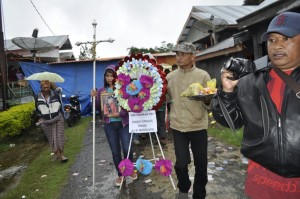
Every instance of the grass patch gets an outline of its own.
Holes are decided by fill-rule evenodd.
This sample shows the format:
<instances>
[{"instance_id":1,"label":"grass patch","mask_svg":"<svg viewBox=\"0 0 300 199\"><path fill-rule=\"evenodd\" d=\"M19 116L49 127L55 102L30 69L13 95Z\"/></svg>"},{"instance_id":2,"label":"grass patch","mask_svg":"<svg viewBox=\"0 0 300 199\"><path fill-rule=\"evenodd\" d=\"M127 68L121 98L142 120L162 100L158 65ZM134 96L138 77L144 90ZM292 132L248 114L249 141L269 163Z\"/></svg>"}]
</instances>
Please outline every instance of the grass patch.
<instances>
[{"instance_id":1,"label":"grass patch","mask_svg":"<svg viewBox=\"0 0 300 199\"><path fill-rule=\"evenodd\" d=\"M243 130L244 129L238 129L235 134L230 128L218 127L210 127L208 130L208 134L211 136L215 137L221 141L223 141L229 144L233 145L237 147L240 147L242 142Z\"/></svg>"},{"instance_id":2,"label":"grass patch","mask_svg":"<svg viewBox=\"0 0 300 199\"><path fill-rule=\"evenodd\" d=\"M21 198L24 194L26 198L35 199L54 199L59 197L60 191L64 184L67 182L69 175L68 171L75 161L75 157L80 151L83 145L83 139L87 128L91 121L91 117L82 118L78 124L71 128L65 128L65 134L68 139L65 144L65 148L64 155L69 158L68 163L63 164L58 161L52 162L50 155L51 151L48 146L41 149L41 153L28 167L23 174L19 183L15 188L10 190L5 194L3 198L8 199L12 199ZM41 177L45 175L47 177Z\"/></svg>"},{"instance_id":3,"label":"grass patch","mask_svg":"<svg viewBox=\"0 0 300 199\"><path fill-rule=\"evenodd\" d=\"M1 143L0 144L0 153L8 150L9 149L9 145Z\"/></svg>"}]
</instances>

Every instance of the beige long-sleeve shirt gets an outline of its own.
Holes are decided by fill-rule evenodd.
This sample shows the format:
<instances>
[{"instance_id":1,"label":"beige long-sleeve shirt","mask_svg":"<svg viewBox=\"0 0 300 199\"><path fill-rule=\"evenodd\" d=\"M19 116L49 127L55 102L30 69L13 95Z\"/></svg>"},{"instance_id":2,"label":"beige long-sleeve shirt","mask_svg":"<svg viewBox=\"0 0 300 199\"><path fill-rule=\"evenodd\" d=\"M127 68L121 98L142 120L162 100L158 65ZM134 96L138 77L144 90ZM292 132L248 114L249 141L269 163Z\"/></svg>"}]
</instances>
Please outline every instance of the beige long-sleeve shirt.
<instances>
[{"instance_id":1,"label":"beige long-sleeve shirt","mask_svg":"<svg viewBox=\"0 0 300 199\"><path fill-rule=\"evenodd\" d=\"M208 128L208 116L207 111L208 107L201 101L191 100L187 97L181 97L180 95L190 84L198 82L205 87L207 82L211 79L207 72L194 66L190 69L184 70L180 68L168 74L167 78L168 84L168 98L172 101L171 105L170 120L170 124L171 128L183 132L187 132L200 130Z\"/></svg>"}]
</instances>

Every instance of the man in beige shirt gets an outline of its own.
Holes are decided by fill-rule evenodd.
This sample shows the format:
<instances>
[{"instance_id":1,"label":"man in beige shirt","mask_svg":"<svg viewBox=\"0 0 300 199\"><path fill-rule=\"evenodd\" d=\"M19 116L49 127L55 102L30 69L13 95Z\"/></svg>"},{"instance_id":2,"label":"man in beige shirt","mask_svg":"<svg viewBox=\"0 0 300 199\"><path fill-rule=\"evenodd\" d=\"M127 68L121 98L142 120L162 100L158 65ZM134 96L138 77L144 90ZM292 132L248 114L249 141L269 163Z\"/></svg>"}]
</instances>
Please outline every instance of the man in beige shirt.
<instances>
[{"instance_id":1,"label":"man in beige shirt","mask_svg":"<svg viewBox=\"0 0 300 199\"><path fill-rule=\"evenodd\" d=\"M190 145L193 155L195 168L195 172L193 188L193 199L203 199L206 195L206 191L205 187L207 183L207 139L208 117L207 110L211 100L199 101L190 99L186 97L181 97L180 95L190 84L198 82L205 87L210 78L209 74L205 71L198 68L194 65L196 48L192 43L183 42L175 46L174 52L176 52L176 60L179 67L178 69L168 74L167 78L168 82L168 97L172 101L170 111L170 125L173 130L174 143L176 159L175 170L177 175L179 192L178 198L184 199L188 197L188 192L191 186L188 173L188 166L191 161L189 149Z\"/></svg>"}]
</instances>

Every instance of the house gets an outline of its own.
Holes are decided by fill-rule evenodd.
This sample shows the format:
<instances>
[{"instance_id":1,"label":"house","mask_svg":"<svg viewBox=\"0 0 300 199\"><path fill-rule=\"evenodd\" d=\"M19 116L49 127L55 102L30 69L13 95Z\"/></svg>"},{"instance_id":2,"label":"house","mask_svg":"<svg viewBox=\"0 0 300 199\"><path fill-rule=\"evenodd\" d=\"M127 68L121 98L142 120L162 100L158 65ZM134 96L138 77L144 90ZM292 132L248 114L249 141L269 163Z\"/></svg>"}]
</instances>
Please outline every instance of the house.
<instances>
[{"instance_id":1,"label":"house","mask_svg":"<svg viewBox=\"0 0 300 199\"><path fill-rule=\"evenodd\" d=\"M28 49L24 49L18 46L12 40L5 40L4 45L7 67L11 67L16 70L20 67L19 63L20 61L31 62L36 61L42 63L62 61L70 60L74 60L74 56L72 50L72 46L68 35L60 35L56 36L50 36L34 38L35 37L27 37L31 41L41 41L51 45L51 51L44 52L40 52L37 50L34 57L32 52ZM7 82L6 86L0 86L1 90L6 90L7 90L7 95L5 101L10 105L19 104L24 99L29 97L33 95L32 89L25 80L17 80L19 81ZM0 99L0 110L2 110L3 101L2 96L3 91L1 92Z\"/></svg>"},{"instance_id":2,"label":"house","mask_svg":"<svg viewBox=\"0 0 300 199\"><path fill-rule=\"evenodd\" d=\"M72 45L71 43L68 35L59 35L57 36L51 36L39 37L35 39L39 40L46 41L54 46L54 49L50 51L44 52L36 52L35 56L38 62L44 62L42 63L52 62L56 62L70 60L75 59L72 50ZM4 41L5 53L6 54L8 58L8 62L13 61L33 61L33 55L31 51L26 49L21 48L15 44L13 42L11 38L10 40L6 40ZM35 38L30 38L30 39L34 39Z\"/></svg>"},{"instance_id":3,"label":"house","mask_svg":"<svg viewBox=\"0 0 300 199\"><path fill-rule=\"evenodd\" d=\"M266 44L261 41L261 35L266 31L269 24L274 17L280 13L287 11L297 12L300 13L300 1L298 0L287 0L283 1L275 1L269 4L268 4L260 9L253 12L245 16L238 19L237 18L238 25L238 29L242 31L247 29L251 38L252 43L253 47L253 53L254 59L257 59L267 54L266 47L265 49L265 45Z\"/></svg>"},{"instance_id":4,"label":"house","mask_svg":"<svg viewBox=\"0 0 300 199\"><path fill-rule=\"evenodd\" d=\"M259 5L255 6L197 6L193 7L189 16L179 37L177 42L187 41L195 44L198 51L196 54L196 63L197 67L204 69L210 74L212 78L217 78L217 82L219 82L220 70L224 62L228 60L231 57L240 57L255 60L266 54L266 50L264 44L260 41L261 36L267 29L269 23L278 13L286 11L292 11L299 12L300 1L294 0L288 0L284 1L276 0L266 0Z\"/></svg>"}]
</instances>

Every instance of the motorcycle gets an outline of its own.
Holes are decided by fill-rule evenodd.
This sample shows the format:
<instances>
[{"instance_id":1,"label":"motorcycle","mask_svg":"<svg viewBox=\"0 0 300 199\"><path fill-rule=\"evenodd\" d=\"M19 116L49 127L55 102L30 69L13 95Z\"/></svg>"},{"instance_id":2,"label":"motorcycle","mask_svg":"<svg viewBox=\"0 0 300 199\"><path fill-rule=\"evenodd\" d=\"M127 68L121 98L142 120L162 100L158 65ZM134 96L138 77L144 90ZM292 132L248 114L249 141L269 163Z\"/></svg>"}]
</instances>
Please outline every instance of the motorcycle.
<instances>
[{"instance_id":1,"label":"motorcycle","mask_svg":"<svg viewBox=\"0 0 300 199\"><path fill-rule=\"evenodd\" d=\"M65 104L64 107L64 117L67 122L68 126L71 127L73 126L80 120L81 116L81 109L79 99L80 96L76 95L71 95L69 99L70 104ZM66 95L62 95L63 99L65 96Z\"/></svg>"}]
</instances>

